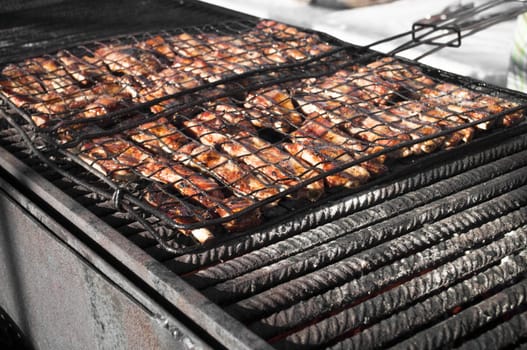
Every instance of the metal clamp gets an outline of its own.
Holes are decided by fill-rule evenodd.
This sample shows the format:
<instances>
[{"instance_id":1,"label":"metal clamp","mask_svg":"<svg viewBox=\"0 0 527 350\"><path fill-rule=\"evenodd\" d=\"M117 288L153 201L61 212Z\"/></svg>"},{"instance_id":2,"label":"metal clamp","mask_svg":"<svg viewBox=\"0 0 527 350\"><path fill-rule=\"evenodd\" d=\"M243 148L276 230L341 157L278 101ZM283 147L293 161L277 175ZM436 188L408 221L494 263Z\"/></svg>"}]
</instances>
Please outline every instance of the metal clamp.
<instances>
[{"instance_id":1,"label":"metal clamp","mask_svg":"<svg viewBox=\"0 0 527 350\"><path fill-rule=\"evenodd\" d=\"M415 22L412 26L412 41L418 43L441 46L456 47L460 47L462 35L461 34L461 29L458 25L440 26L430 23ZM443 31L441 37L445 36L456 35L456 39L450 39L447 41L438 41L433 39L435 38L429 39L425 38L428 34ZM427 28L431 28L429 32L423 35L418 36L417 33Z\"/></svg>"}]
</instances>

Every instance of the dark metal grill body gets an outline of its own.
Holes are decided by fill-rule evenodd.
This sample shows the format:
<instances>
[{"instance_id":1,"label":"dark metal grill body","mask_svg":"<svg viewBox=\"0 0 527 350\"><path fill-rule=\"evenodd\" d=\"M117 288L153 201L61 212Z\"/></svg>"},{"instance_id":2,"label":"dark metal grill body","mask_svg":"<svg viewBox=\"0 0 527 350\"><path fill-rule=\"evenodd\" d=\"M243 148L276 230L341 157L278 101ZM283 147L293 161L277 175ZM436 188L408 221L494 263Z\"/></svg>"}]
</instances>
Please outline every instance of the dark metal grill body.
<instances>
[{"instance_id":1,"label":"dark metal grill body","mask_svg":"<svg viewBox=\"0 0 527 350\"><path fill-rule=\"evenodd\" d=\"M37 347L45 347L42 338L63 348L94 333L97 346L188 347L242 349L287 348L442 348L447 347L522 348L526 339L525 323L527 222L527 131L524 124L485 135L452 151L442 151L411 167L412 161L402 161L400 167L393 167L390 178L371 184L365 190L277 220L232 239L220 240L177 256L163 249L135 218L115 210L113 202L58 174L34 157L16 131L3 120L0 140L2 164L2 245L0 257L6 260L2 272L8 282L1 304L34 340ZM526 102L525 96L431 69L440 77ZM38 49L47 50L90 37L89 30L73 34L61 27L62 39ZM188 14L202 5L153 2L152 12L171 7ZM34 322L49 317L66 320L57 327L36 326ZM63 162L62 166L89 182L94 180L83 170ZM209 9L217 21L238 16ZM86 328L76 333L66 327L81 320ZM92 26L94 37L111 33L98 31L100 24ZM49 302L38 302L35 293L58 305L51 307ZM71 298L75 302L59 304L61 297ZM158 27L139 23L138 30ZM193 24L188 16L180 25ZM197 17L196 22L209 20L205 17ZM123 24L123 33L131 29ZM68 3L57 8L68 9ZM41 291L36 285L46 285Z\"/></svg>"}]
</instances>

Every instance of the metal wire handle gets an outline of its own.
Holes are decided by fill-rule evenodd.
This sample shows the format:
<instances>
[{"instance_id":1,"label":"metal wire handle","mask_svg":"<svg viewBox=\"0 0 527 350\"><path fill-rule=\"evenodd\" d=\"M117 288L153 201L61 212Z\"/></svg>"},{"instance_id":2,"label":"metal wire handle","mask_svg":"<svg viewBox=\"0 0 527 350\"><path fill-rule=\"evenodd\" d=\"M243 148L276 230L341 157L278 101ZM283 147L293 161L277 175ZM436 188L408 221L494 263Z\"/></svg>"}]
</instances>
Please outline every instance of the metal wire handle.
<instances>
[{"instance_id":1,"label":"metal wire handle","mask_svg":"<svg viewBox=\"0 0 527 350\"><path fill-rule=\"evenodd\" d=\"M527 0L492 0L478 5L470 4L454 6L449 6L442 11L434 15L429 16L414 23L411 30L371 43L365 48L371 48L378 45L408 36L412 38L387 53L389 55L395 55L401 52L423 45L430 45L434 47L413 59L417 61L446 47L457 47L461 46L461 39L467 37L501 22L512 19L524 12L527 11ZM516 3L512 8L501 9L500 11L489 11L502 5ZM454 36L451 40L447 38Z\"/></svg>"}]
</instances>

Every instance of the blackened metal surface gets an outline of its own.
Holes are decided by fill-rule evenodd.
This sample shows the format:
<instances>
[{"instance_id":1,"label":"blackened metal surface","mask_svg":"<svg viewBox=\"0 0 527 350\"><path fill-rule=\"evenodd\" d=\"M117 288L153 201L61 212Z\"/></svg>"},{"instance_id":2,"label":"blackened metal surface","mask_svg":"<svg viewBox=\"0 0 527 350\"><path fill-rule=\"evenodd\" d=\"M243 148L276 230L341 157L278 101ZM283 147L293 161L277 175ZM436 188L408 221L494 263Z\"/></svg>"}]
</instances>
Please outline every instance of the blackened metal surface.
<instances>
[{"instance_id":1,"label":"blackened metal surface","mask_svg":"<svg viewBox=\"0 0 527 350\"><path fill-rule=\"evenodd\" d=\"M17 350L15 349L29 350L30 348L27 339L11 317L7 313L4 309L0 307L0 348L8 350Z\"/></svg>"},{"instance_id":2,"label":"blackened metal surface","mask_svg":"<svg viewBox=\"0 0 527 350\"><path fill-rule=\"evenodd\" d=\"M465 308L471 307L522 279L527 268L525 261L527 211L526 166L527 136L521 134L499 143L488 142L466 150L464 155L384 184L335 204L307 213L307 222L298 217L249 235L235 248L232 241L184 256L172 257L156 247L132 222L81 188L64 188L67 192L115 227L130 239L214 300L219 301L226 311L244 323L248 328L278 348L309 348L323 346L342 348L377 348L396 344L419 330L425 330ZM473 331L450 340L463 345L465 339L476 339L502 324L511 332L521 332L521 328L505 322L524 308L516 298L522 290L514 288L502 321L500 310L486 323L474 320ZM32 164L24 145L4 141L14 154ZM148 273L172 279L169 273L149 262ZM60 187L69 183L49 172L41 172ZM173 286L163 286L163 293L171 293ZM134 251L122 241L125 251ZM39 161L32 160L37 170ZM445 298L448 302L436 305Z\"/></svg>"}]
</instances>

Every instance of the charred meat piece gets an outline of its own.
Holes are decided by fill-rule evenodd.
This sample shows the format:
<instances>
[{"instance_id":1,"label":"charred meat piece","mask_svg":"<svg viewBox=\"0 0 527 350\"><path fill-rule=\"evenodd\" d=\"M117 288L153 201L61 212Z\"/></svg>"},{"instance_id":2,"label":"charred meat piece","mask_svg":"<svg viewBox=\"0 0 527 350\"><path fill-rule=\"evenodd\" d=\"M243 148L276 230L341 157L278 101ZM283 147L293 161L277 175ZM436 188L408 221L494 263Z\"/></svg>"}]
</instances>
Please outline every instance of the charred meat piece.
<instances>
[{"instance_id":1,"label":"charred meat piece","mask_svg":"<svg viewBox=\"0 0 527 350\"><path fill-rule=\"evenodd\" d=\"M329 50L334 47L321 40L319 36L316 34L298 30L298 29L283 23L281 23L271 20L261 20L257 25L255 31L257 36L261 33L265 34L275 41L280 42L284 42L293 47L306 46L319 45L319 49L325 50Z\"/></svg>"},{"instance_id":2,"label":"charred meat piece","mask_svg":"<svg viewBox=\"0 0 527 350\"><path fill-rule=\"evenodd\" d=\"M208 44L212 51L204 55L205 60L212 65L219 65L221 60L228 64L232 64L230 70L234 70L236 66L242 70L247 70L258 65L267 65L273 62L265 57L265 52L268 44L252 40L250 36L244 36L236 37L227 35L201 34L196 37Z\"/></svg>"},{"instance_id":3,"label":"charred meat piece","mask_svg":"<svg viewBox=\"0 0 527 350\"><path fill-rule=\"evenodd\" d=\"M307 163L325 172L332 171L342 164L356 160L350 154L339 147L319 139L302 137L304 138L295 138L293 143L284 143L283 145L286 150L296 158L301 159ZM345 169L338 173L324 177L325 185L330 188L335 187L341 187L354 188L365 182L370 176L369 172L362 166L355 165Z\"/></svg>"},{"instance_id":4,"label":"charred meat piece","mask_svg":"<svg viewBox=\"0 0 527 350\"><path fill-rule=\"evenodd\" d=\"M256 202L249 198L224 197L219 186L215 181L177 163L153 159L149 154L127 141L109 138L94 139L92 143L86 142L81 146L79 156L87 163L105 174L117 179L128 181L139 175L148 180L154 180L172 187L185 199L197 203L216 215L220 217L229 217L240 212ZM232 231L247 229L251 225L257 224L260 217L260 211L256 209L227 222L223 226Z\"/></svg>"},{"instance_id":5,"label":"charred meat piece","mask_svg":"<svg viewBox=\"0 0 527 350\"><path fill-rule=\"evenodd\" d=\"M507 101L501 98L487 95L482 95L474 100L474 104L479 108L486 110L491 114L504 113L509 110L515 108L519 106L518 104L510 101ZM525 110L521 109L516 111L508 113L498 119L499 124L508 127L512 126L524 120L525 116Z\"/></svg>"},{"instance_id":6,"label":"charred meat piece","mask_svg":"<svg viewBox=\"0 0 527 350\"><path fill-rule=\"evenodd\" d=\"M129 180L139 176L149 180L154 180L171 186L185 197L208 206L213 198L219 199L224 198L221 189L217 183L211 179L198 174L190 169L174 162L169 162L158 157L154 159L150 154L126 140L108 137L104 137L85 142L81 145L79 157L89 164L103 173L120 180Z\"/></svg>"},{"instance_id":7,"label":"charred meat piece","mask_svg":"<svg viewBox=\"0 0 527 350\"><path fill-rule=\"evenodd\" d=\"M177 53L177 55L184 57L194 57L201 56L212 51L213 50L209 45L190 33L182 33L171 37L167 40L171 46L173 51Z\"/></svg>"},{"instance_id":8,"label":"charred meat piece","mask_svg":"<svg viewBox=\"0 0 527 350\"><path fill-rule=\"evenodd\" d=\"M145 201L166 215L176 223L186 225L212 219L214 217L205 209L185 203L173 195L169 194L158 186L151 186L154 188L147 188L143 197ZM182 229L178 230L186 235L192 235L198 242L203 243L215 237L209 228L201 228L192 230Z\"/></svg>"},{"instance_id":9,"label":"charred meat piece","mask_svg":"<svg viewBox=\"0 0 527 350\"><path fill-rule=\"evenodd\" d=\"M399 87L398 85L384 80L374 74L366 72L354 72L350 70L340 70L331 75L318 80L311 84L312 88L318 89L320 94L329 98L348 102L347 96L355 97L363 101L381 105L383 105L394 99Z\"/></svg>"},{"instance_id":10,"label":"charred meat piece","mask_svg":"<svg viewBox=\"0 0 527 350\"><path fill-rule=\"evenodd\" d=\"M56 119L73 118L79 118L101 116L105 114L127 106L130 96L118 86L107 83L99 83L76 94L64 97L58 98L52 101L40 102L29 105L30 108L41 113L42 117L39 122L35 121L39 127L50 120Z\"/></svg>"},{"instance_id":11,"label":"charred meat piece","mask_svg":"<svg viewBox=\"0 0 527 350\"><path fill-rule=\"evenodd\" d=\"M287 134L295 127L300 125L303 121L301 114L297 112L293 103L291 96L285 91L274 86L272 87L259 90L249 94L246 99L244 105L247 109L247 112L250 116L250 122L259 127L271 128Z\"/></svg>"},{"instance_id":12,"label":"charred meat piece","mask_svg":"<svg viewBox=\"0 0 527 350\"><path fill-rule=\"evenodd\" d=\"M43 92L41 87L37 81L24 83L2 77L0 80L0 90L5 96L9 98L9 101L17 107L22 108L29 108L33 105L41 101L41 99L46 97L47 93ZM56 95L51 97L51 99L58 97Z\"/></svg>"},{"instance_id":13,"label":"charred meat piece","mask_svg":"<svg viewBox=\"0 0 527 350\"><path fill-rule=\"evenodd\" d=\"M414 101L404 101L396 104L387 111L394 115L396 115L402 118L406 118L417 119L435 126L438 126L442 129L448 129L460 126L466 124L465 121L455 114L437 107L430 106L420 102ZM476 130L472 127L468 127L454 132L446 136L443 142L445 148L450 148L455 146L460 143L468 143L473 137Z\"/></svg>"},{"instance_id":14,"label":"charred meat piece","mask_svg":"<svg viewBox=\"0 0 527 350\"><path fill-rule=\"evenodd\" d=\"M385 122L390 128L410 136L414 140L420 140L424 137L434 136L438 134L442 131L439 127L416 118L414 114L408 112L400 109L393 113L390 108L388 111L380 111L372 114L372 118ZM418 155L424 153L431 153L443 144L443 136L437 136L437 137L418 143L410 147L411 154Z\"/></svg>"},{"instance_id":15,"label":"charred meat piece","mask_svg":"<svg viewBox=\"0 0 527 350\"><path fill-rule=\"evenodd\" d=\"M229 123L220 116L210 112L204 112L189 121L183 122L187 129L205 144L213 147L217 147L249 168L266 182L271 182L274 186L286 189L299 183L300 178L309 178L313 176L314 172L308 169L298 161L271 144ZM322 193L323 185L319 182L315 182L299 192L298 196L312 200L319 197Z\"/></svg>"},{"instance_id":16,"label":"charred meat piece","mask_svg":"<svg viewBox=\"0 0 527 350\"><path fill-rule=\"evenodd\" d=\"M221 118L217 120L222 120L226 122L222 126L231 126L229 133L234 133L238 131L245 131L254 134L258 133L256 129L250 121L245 110L234 105L221 102L214 107L215 113Z\"/></svg>"},{"instance_id":17,"label":"charred meat piece","mask_svg":"<svg viewBox=\"0 0 527 350\"><path fill-rule=\"evenodd\" d=\"M141 88L138 94L138 101L142 103L160 99L158 103L150 107L150 110L155 113L159 113L175 106L179 103L182 103L181 98L172 98L170 96L186 90L198 87L203 83L201 79L188 72L183 71L173 68L165 68L157 74L156 78L152 80L149 86Z\"/></svg>"},{"instance_id":18,"label":"charred meat piece","mask_svg":"<svg viewBox=\"0 0 527 350\"><path fill-rule=\"evenodd\" d=\"M189 132L198 138L203 144L220 149L231 157L237 160L237 162L245 165L254 174L266 182L270 182L282 189L296 185L299 181L292 179L274 165L269 164L253 154L247 147L237 142L232 133L227 132L233 128L229 126L214 113L206 111L200 114L193 119L183 123ZM235 135L239 130L235 130Z\"/></svg>"},{"instance_id":19,"label":"charred meat piece","mask_svg":"<svg viewBox=\"0 0 527 350\"><path fill-rule=\"evenodd\" d=\"M244 168L242 164L222 153L217 151L211 147L194 143L189 143L182 148L180 153L173 156L190 167L194 167L200 169L201 171L209 174L228 187L236 194L243 196L248 196L262 200L278 194L281 188L274 186L269 182L265 182L256 176L246 167Z\"/></svg>"},{"instance_id":20,"label":"charred meat piece","mask_svg":"<svg viewBox=\"0 0 527 350\"><path fill-rule=\"evenodd\" d=\"M489 108L475 102L477 99L481 98L481 94L475 92L454 84L446 83L434 85L434 87L428 88L422 90L422 96L421 100L426 103L454 113L467 122L476 122L491 115ZM490 129L494 123L494 120L488 120L474 126L479 129L486 130Z\"/></svg>"},{"instance_id":21,"label":"charred meat piece","mask_svg":"<svg viewBox=\"0 0 527 350\"><path fill-rule=\"evenodd\" d=\"M0 89L5 95L9 97L10 101L18 107L30 108L37 103L52 102L61 98L60 94L52 89L48 90L50 82L46 83L39 76L43 74L44 69L36 65L29 65L25 62L17 65L11 63L2 69L2 76L0 80Z\"/></svg>"},{"instance_id":22,"label":"charred meat piece","mask_svg":"<svg viewBox=\"0 0 527 350\"><path fill-rule=\"evenodd\" d=\"M349 159L344 155L336 150L340 148L350 155L356 154L361 157L381 151L383 148L379 146L373 146L349 136L338 130L332 130L330 122L323 118L315 116L309 119L297 130L291 134L292 142L303 142L303 140L317 139L322 140L326 143L331 144L337 147L333 154L336 158ZM387 157L383 155L378 157L374 160L363 162L361 165L365 167L371 174L380 174L386 170L382 164ZM330 148L326 148L325 153L329 152Z\"/></svg>"},{"instance_id":23,"label":"charred meat piece","mask_svg":"<svg viewBox=\"0 0 527 350\"><path fill-rule=\"evenodd\" d=\"M49 93L54 93L59 94L62 96L78 93L80 90L76 82L60 64L56 59L50 56L48 57L39 57L27 59L23 62L22 69L26 74L33 76L44 89Z\"/></svg>"},{"instance_id":24,"label":"charred meat piece","mask_svg":"<svg viewBox=\"0 0 527 350\"><path fill-rule=\"evenodd\" d=\"M431 104L441 105L445 109L458 113L459 117L471 122L477 121L496 114L504 113L508 110L518 106L516 103L497 97L475 92L454 84L444 83L422 91L427 101ZM498 119L499 124L506 126L511 126L523 120L524 118L524 112L520 110L506 114ZM489 120L476 125L477 128L485 130L490 128L494 124L495 120Z\"/></svg>"},{"instance_id":25,"label":"charred meat piece","mask_svg":"<svg viewBox=\"0 0 527 350\"><path fill-rule=\"evenodd\" d=\"M144 50L155 52L168 60L172 61L176 58L176 54L169 43L160 35L155 36L145 40L138 43L138 47Z\"/></svg>"},{"instance_id":26,"label":"charred meat piece","mask_svg":"<svg viewBox=\"0 0 527 350\"><path fill-rule=\"evenodd\" d=\"M141 125L136 130L129 132L130 137L145 147L158 154L164 152L171 155L173 159L182 163L192 168L196 168L203 172L208 174L213 177L236 193L242 195L248 195L258 199L264 199L277 194L280 190L274 187L269 183L264 183L250 172L248 169L244 169L232 159L210 147L199 144L191 141L177 130L178 129L167 121L164 117L156 121Z\"/></svg>"},{"instance_id":27,"label":"charred meat piece","mask_svg":"<svg viewBox=\"0 0 527 350\"><path fill-rule=\"evenodd\" d=\"M427 76L417 67L404 64L391 57L385 57L362 67L358 67L358 72L369 73L376 75L389 82L399 85L412 94L419 94L419 91L425 88L430 87L436 84L434 80Z\"/></svg>"},{"instance_id":28,"label":"charred meat piece","mask_svg":"<svg viewBox=\"0 0 527 350\"><path fill-rule=\"evenodd\" d=\"M142 146L158 154L171 154L175 152L179 152L180 148L190 142L190 139L183 135L174 125L170 124L166 118L163 117L156 120L142 124L131 130L127 131L127 135Z\"/></svg>"},{"instance_id":29,"label":"charred meat piece","mask_svg":"<svg viewBox=\"0 0 527 350\"><path fill-rule=\"evenodd\" d=\"M72 54L67 51L63 50L57 54L57 58L61 63L65 70L78 82L83 86L89 85L94 83L103 79L104 76L109 74L109 71L104 67L93 65L82 59Z\"/></svg>"},{"instance_id":30,"label":"charred meat piece","mask_svg":"<svg viewBox=\"0 0 527 350\"><path fill-rule=\"evenodd\" d=\"M284 170L291 177L296 177L302 180L308 180L319 174L319 171L312 169L312 167L307 167L299 160L289 155L270 143L262 139L249 134L245 132L240 132L238 135L237 140L251 150L253 154L270 164L276 164L279 168ZM299 190L299 196L306 198L310 200L314 201L321 197L323 193L323 181L319 180L305 186L305 188Z\"/></svg>"},{"instance_id":31,"label":"charred meat piece","mask_svg":"<svg viewBox=\"0 0 527 350\"><path fill-rule=\"evenodd\" d=\"M245 213L241 214L242 211L247 209L256 203L252 198L242 198L231 196L221 201L220 205L215 208L215 212L222 218L229 217L236 215L241 215L222 224L229 232L236 232L243 231L260 224L262 220L261 209L257 208L254 208Z\"/></svg>"},{"instance_id":32,"label":"charred meat piece","mask_svg":"<svg viewBox=\"0 0 527 350\"><path fill-rule=\"evenodd\" d=\"M201 222L213 219L217 217L221 218L225 218L238 215L242 211L248 209L255 202L247 198L228 197L218 202L217 206L206 209L192 205L167 192L159 187L154 185L154 189L148 188L143 198L151 205L155 208L167 214L168 217L177 223L185 225ZM256 208L222 224L229 232L233 232L242 231L259 224L261 220L261 213L260 209ZM185 234L191 235L201 243L208 241L215 237L211 231L215 227L205 227L191 230L183 229L179 231Z\"/></svg>"},{"instance_id":33,"label":"charred meat piece","mask_svg":"<svg viewBox=\"0 0 527 350\"><path fill-rule=\"evenodd\" d=\"M320 119L325 119L330 123L323 123L323 126L331 129L339 129L354 137L382 147L395 147L401 143L410 140L410 136L406 133L402 133L398 130L391 128L384 122L375 119L370 116L371 112L333 100L322 99L316 95L309 95L297 99L300 105L300 109L306 114L312 116L316 116L317 123L321 124ZM406 146L394 151L391 155L395 157L405 157L410 155L411 151Z\"/></svg>"},{"instance_id":34,"label":"charred meat piece","mask_svg":"<svg viewBox=\"0 0 527 350\"><path fill-rule=\"evenodd\" d=\"M152 52L128 45L117 46L109 45L100 47L94 52L97 62L105 64L108 69L117 74L127 74L133 76L143 76L145 77L154 74L166 65Z\"/></svg>"}]
</instances>

